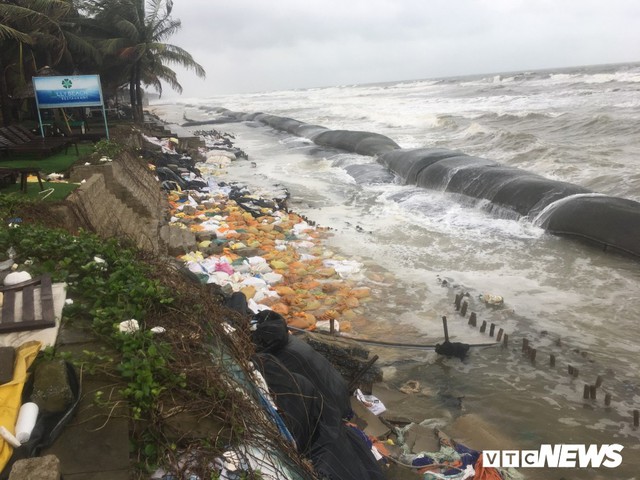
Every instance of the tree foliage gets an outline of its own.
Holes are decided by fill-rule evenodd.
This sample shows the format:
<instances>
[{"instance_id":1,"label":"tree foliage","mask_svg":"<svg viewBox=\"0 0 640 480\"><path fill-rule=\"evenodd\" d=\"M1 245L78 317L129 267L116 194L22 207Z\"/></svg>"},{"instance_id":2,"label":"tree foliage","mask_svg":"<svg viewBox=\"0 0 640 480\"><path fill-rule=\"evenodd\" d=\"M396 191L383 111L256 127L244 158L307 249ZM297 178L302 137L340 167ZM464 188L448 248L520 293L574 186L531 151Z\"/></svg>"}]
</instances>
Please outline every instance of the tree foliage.
<instances>
[{"instance_id":1,"label":"tree foliage","mask_svg":"<svg viewBox=\"0 0 640 480\"><path fill-rule=\"evenodd\" d=\"M45 66L53 68L61 74L100 74L106 96L113 96L120 88L128 86L134 119L138 121L142 120L143 87L151 87L161 94L163 83L181 94L182 88L172 67L178 65L192 70L200 77L205 77L205 71L187 51L166 41L181 28L181 21L171 17L173 2L168 0L0 0L0 97L4 122L9 124L12 114L10 107L17 108L21 97L20 92L25 90L31 77Z\"/></svg>"}]
</instances>

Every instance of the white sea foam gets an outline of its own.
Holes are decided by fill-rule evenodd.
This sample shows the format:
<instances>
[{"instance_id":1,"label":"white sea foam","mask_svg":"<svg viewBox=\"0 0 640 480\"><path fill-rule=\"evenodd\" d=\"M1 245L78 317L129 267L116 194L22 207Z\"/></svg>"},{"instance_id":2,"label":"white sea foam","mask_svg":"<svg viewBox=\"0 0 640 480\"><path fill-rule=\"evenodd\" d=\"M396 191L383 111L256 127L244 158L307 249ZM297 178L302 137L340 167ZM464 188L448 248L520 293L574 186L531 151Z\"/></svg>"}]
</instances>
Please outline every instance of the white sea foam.
<instances>
[{"instance_id":1,"label":"white sea foam","mask_svg":"<svg viewBox=\"0 0 640 480\"><path fill-rule=\"evenodd\" d=\"M541 426L564 422L576 440L591 440L595 434L586 427L597 424L602 434L638 438L638 431L612 425L628 425L627 411L636 400L632 392L639 388L638 370L640 279L636 262L545 233L533 223L494 217L479 204L451 195L397 184L359 185L342 169L348 165L374 161L354 154L314 154L306 141L270 130L227 124L219 128L238 134L237 142L258 165L254 170L240 162L233 166L233 174L248 182L280 182L292 190L292 207L335 231L329 245L364 262L374 262L395 275L392 292L374 300L379 322L399 322L427 336L440 334L440 315L449 315L451 328L460 339L488 340L452 313L452 292L466 291L480 318L498 324L517 342L526 335L538 349L540 366L553 351L559 357L556 370L524 363L517 348L474 350L467 365L447 361L445 374L440 367L424 368L424 380L445 391L452 386L473 397L474 407L485 412L517 438L520 431L534 432L535 439L555 439ZM637 93L640 71L635 65L493 75L472 78L324 88L296 91L217 96L204 104L247 112L262 111L328 127L371 131L387 135L405 147L434 146L455 149L532 170L545 176L580 184L588 183L621 196L639 195L640 146L635 132L640 131ZM606 379L618 402L607 414L597 405L592 409L582 409L580 386L563 372L569 362L579 366L582 378L593 378L610 368L616 374ZM394 365L396 380L420 371L412 361L434 362L434 358L398 351L390 357L406 361ZM487 291L505 297L505 308L492 309L478 301L478 295ZM436 278L446 278L456 289L441 287ZM529 412L525 419L515 408L524 404Z\"/></svg>"}]
</instances>

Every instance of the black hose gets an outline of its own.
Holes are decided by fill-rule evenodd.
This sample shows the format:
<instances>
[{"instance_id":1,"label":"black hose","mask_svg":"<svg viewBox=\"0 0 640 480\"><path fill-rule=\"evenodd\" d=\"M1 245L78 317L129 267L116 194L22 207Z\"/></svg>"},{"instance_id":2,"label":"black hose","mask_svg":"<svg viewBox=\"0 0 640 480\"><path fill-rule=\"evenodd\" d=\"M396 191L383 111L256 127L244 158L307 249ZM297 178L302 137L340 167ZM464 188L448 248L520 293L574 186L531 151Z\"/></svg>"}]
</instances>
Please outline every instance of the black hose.
<instances>
[{"instance_id":1,"label":"black hose","mask_svg":"<svg viewBox=\"0 0 640 480\"><path fill-rule=\"evenodd\" d=\"M339 334L333 335L327 332L311 331L295 327L288 326L288 329L295 332L309 333L334 337L351 340L360 343L371 345L387 347L416 349L427 350L435 350L436 345L415 344L411 344L396 342L390 342L367 339L363 339ZM494 346L499 344L499 342L492 342L494 343L472 344L468 345L473 348Z\"/></svg>"}]
</instances>

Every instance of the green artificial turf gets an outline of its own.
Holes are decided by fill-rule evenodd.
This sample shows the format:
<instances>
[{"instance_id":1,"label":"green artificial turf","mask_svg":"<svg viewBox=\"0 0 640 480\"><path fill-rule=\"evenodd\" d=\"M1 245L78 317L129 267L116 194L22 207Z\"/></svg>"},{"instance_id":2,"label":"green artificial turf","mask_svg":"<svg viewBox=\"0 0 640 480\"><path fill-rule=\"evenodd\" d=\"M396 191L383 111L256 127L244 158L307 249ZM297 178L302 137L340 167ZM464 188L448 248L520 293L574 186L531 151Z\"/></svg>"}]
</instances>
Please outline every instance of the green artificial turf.
<instances>
[{"instance_id":1,"label":"green artificial turf","mask_svg":"<svg viewBox=\"0 0 640 480\"><path fill-rule=\"evenodd\" d=\"M18 183L6 186L0 186L0 195L8 195L13 194L23 196L27 198L39 198L45 201L58 201L65 198L80 185L73 183L51 182L43 181L44 190L41 192L38 182L28 182L26 194L20 191L20 184ZM53 192L48 193L48 189L53 189Z\"/></svg>"},{"instance_id":2,"label":"green artificial turf","mask_svg":"<svg viewBox=\"0 0 640 480\"><path fill-rule=\"evenodd\" d=\"M62 152L50 156L45 158L39 158L35 155L29 155L13 156L5 158L0 158L0 168L37 167L43 175L54 173L62 173L69 169L74 163L84 156L94 152L94 147L92 143L79 143L78 146L79 155L76 155L75 146L70 146L66 154Z\"/></svg>"}]
</instances>

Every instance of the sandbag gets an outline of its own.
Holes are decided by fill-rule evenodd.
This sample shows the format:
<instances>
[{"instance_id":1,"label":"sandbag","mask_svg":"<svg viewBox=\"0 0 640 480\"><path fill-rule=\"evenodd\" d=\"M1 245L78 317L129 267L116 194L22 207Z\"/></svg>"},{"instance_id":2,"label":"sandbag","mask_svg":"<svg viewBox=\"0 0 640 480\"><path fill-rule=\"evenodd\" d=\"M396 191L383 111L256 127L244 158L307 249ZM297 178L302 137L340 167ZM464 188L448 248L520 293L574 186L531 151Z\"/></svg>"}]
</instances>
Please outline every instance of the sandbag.
<instances>
[{"instance_id":1,"label":"sandbag","mask_svg":"<svg viewBox=\"0 0 640 480\"><path fill-rule=\"evenodd\" d=\"M292 372L300 374L307 378L322 394L325 404L338 410L340 417L348 417L351 413L347 383L326 358L300 339L289 335L285 319L277 313L270 310L265 310L255 315L252 320L252 338L258 352L271 353L276 357Z\"/></svg>"},{"instance_id":2,"label":"sandbag","mask_svg":"<svg viewBox=\"0 0 640 480\"><path fill-rule=\"evenodd\" d=\"M323 412L323 401L322 397L310 381L303 376L289 371L274 355L264 354L258 354L252 358L253 363L263 376L268 386L273 399L285 424L295 440L299 453L305 456L309 454L312 443L318 434L319 426Z\"/></svg>"},{"instance_id":3,"label":"sandbag","mask_svg":"<svg viewBox=\"0 0 640 480\"><path fill-rule=\"evenodd\" d=\"M321 479L340 480L382 480L386 478L368 446L361 437L348 427L342 424L337 428L327 428L323 425L320 431L319 437L313 445L309 456L316 471Z\"/></svg>"},{"instance_id":4,"label":"sandbag","mask_svg":"<svg viewBox=\"0 0 640 480\"><path fill-rule=\"evenodd\" d=\"M275 356L267 354L258 354L252 359L254 364L263 375L284 422L296 441L299 453L310 459L320 479L345 480L382 480L384 476L368 445L358 433L343 424L334 409L327 408L318 389L304 376L291 372Z\"/></svg>"}]
</instances>

